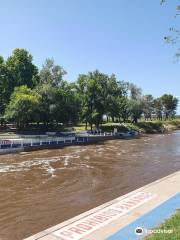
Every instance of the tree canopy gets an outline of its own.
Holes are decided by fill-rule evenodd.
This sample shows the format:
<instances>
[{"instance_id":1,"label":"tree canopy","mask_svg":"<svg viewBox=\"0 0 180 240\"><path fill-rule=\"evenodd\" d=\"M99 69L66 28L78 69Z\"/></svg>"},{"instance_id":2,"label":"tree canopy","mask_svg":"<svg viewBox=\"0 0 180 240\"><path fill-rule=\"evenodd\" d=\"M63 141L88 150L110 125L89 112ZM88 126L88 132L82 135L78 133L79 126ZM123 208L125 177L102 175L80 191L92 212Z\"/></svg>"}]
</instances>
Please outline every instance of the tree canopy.
<instances>
[{"instance_id":1,"label":"tree canopy","mask_svg":"<svg viewBox=\"0 0 180 240\"><path fill-rule=\"evenodd\" d=\"M26 127L31 123L43 123L44 125L73 124L80 122L84 122L86 126L90 125L91 129L95 126L98 128L103 122L105 118L114 122L124 122L129 121L136 122L142 117L150 121L152 118L165 119L174 118L178 103L178 99L169 93L155 99L151 94L143 95L142 90L134 84L117 79L115 74L108 75L97 70L83 74L79 74L78 78L73 82L69 82L64 79L66 72L62 66L55 63L53 59L47 58L40 71L33 63L33 57L26 49L15 49L10 57L6 61L0 55L0 117L10 123L14 123L21 128Z\"/></svg>"}]
</instances>

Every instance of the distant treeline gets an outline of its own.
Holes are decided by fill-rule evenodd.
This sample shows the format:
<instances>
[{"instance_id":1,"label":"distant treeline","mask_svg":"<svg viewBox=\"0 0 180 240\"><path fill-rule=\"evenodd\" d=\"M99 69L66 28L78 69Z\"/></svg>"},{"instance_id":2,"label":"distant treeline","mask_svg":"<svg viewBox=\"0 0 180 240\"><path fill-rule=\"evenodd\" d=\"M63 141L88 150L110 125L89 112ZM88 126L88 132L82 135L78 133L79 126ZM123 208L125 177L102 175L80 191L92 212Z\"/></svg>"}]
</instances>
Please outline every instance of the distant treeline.
<instances>
[{"instance_id":1,"label":"distant treeline","mask_svg":"<svg viewBox=\"0 0 180 240\"><path fill-rule=\"evenodd\" d=\"M141 89L137 87L133 84L128 82L118 80L114 74L110 75L102 73L97 70L84 74L80 74L74 82L69 82L63 79L66 72L61 66L55 64L53 59L47 59L40 70L32 63L33 57L24 49L15 49L10 57L6 61L0 56L0 111L1 123L14 123L20 128L27 127L29 123L43 123L44 125L73 124L83 121L87 125L98 127L105 119L115 121L124 122L128 121L137 122L142 116L146 119L158 118L159 120L171 118L175 116L178 103L178 99L172 95L166 94L158 98L154 98L151 94L147 95L143 95Z\"/></svg>"}]
</instances>

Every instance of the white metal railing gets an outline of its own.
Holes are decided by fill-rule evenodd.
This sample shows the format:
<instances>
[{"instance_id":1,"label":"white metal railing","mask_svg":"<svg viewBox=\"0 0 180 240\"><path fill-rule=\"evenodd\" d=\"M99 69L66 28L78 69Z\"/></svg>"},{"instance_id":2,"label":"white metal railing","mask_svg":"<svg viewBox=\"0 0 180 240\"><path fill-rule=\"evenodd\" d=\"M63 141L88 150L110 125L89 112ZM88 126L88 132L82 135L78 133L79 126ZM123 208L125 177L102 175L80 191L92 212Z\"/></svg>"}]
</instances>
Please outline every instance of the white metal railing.
<instances>
[{"instance_id":1,"label":"white metal railing","mask_svg":"<svg viewBox=\"0 0 180 240\"><path fill-rule=\"evenodd\" d=\"M45 137L28 138L6 139L1 139L0 142L0 150L4 149L15 148L22 148L28 146L34 146L49 145L53 145L69 143L75 142L79 143L83 142L87 142L89 141L89 137L108 136L113 136L117 135L117 133L111 132L101 132L97 134L81 133L80 133L75 136L71 136L57 137L53 136ZM129 133L123 133L124 138L129 136Z\"/></svg>"},{"instance_id":2,"label":"white metal railing","mask_svg":"<svg viewBox=\"0 0 180 240\"><path fill-rule=\"evenodd\" d=\"M35 139L35 138L16 139L8 139L0 140L0 149L9 148L13 148L29 146L44 145L50 145L63 143L70 142L72 143L76 139L75 136L69 136L65 137L51 137Z\"/></svg>"}]
</instances>

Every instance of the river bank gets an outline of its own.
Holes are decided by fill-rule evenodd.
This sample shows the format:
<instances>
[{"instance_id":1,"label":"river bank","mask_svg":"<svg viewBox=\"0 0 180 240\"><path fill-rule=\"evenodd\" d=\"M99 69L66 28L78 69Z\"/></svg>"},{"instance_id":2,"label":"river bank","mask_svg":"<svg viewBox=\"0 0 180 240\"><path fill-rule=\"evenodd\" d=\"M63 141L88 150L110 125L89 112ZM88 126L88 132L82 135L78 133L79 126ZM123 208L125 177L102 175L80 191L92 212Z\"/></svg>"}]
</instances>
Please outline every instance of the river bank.
<instances>
[{"instance_id":1,"label":"river bank","mask_svg":"<svg viewBox=\"0 0 180 240\"><path fill-rule=\"evenodd\" d=\"M180 130L180 119L168 121L143 121L136 123L125 123L121 124L117 123L113 123L103 124L99 133L90 134L86 131L80 131L78 132L76 128L72 128L76 131L67 133L62 135L64 136L60 138L56 136L63 133L59 132L52 132L52 131L45 133L36 135L34 131L32 133L29 129L28 135L22 133L19 135L11 132L0 134L0 154L15 153L15 152L30 151L40 150L47 149L54 149L61 148L65 146L77 145L81 144L85 145L90 144L101 142L109 140L124 139L128 139L137 137L142 136L145 134L154 134L169 133L176 130Z\"/></svg>"},{"instance_id":2,"label":"river bank","mask_svg":"<svg viewBox=\"0 0 180 240\"><path fill-rule=\"evenodd\" d=\"M115 123L109 123L102 125L101 129L104 131L113 131L114 128L117 128L118 131L127 131L132 130L136 131L141 134L153 134L168 133L180 129L180 119L174 119L176 120L160 121L141 121L137 123L121 123L123 124Z\"/></svg>"}]
</instances>

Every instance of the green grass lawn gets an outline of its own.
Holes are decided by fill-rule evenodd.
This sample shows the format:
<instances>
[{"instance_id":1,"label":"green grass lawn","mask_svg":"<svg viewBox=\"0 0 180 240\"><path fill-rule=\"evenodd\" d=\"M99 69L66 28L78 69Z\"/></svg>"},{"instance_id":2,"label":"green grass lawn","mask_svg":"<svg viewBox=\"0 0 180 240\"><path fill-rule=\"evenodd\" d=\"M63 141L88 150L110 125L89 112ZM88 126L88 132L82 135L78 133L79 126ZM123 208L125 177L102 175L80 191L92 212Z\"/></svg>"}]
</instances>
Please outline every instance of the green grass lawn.
<instances>
[{"instance_id":1,"label":"green grass lawn","mask_svg":"<svg viewBox=\"0 0 180 240\"><path fill-rule=\"evenodd\" d=\"M167 230L171 230L172 228L172 233L156 233L146 237L145 240L180 240L180 208L171 218L167 220L161 225L157 229Z\"/></svg>"}]
</instances>

